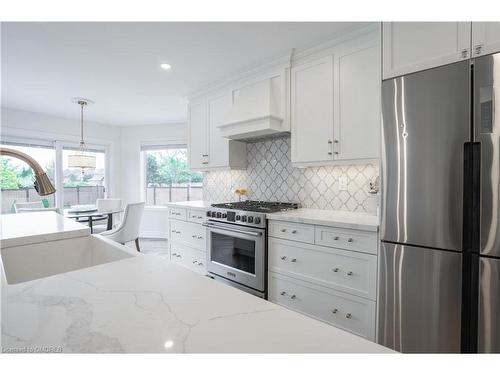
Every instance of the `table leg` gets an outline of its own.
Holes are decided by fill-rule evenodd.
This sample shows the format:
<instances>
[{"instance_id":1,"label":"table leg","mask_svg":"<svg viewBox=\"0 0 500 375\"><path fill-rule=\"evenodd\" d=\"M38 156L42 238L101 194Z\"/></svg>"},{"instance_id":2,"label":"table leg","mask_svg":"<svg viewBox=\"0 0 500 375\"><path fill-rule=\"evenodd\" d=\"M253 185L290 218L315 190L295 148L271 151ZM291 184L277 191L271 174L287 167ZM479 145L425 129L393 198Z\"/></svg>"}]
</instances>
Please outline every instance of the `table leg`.
<instances>
[{"instance_id":1,"label":"table leg","mask_svg":"<svg viewBox=\"0 0 500 375\"><path fill-rule=\"evenodd\" d=\"M113 227L113 214L108 214L107 229L107 230L111 230Z\"/></svg>"},{"instance_id":2,"label":"table leg","mask_svg":"<svg viewBox=\"0 0 500 375\"><path fill-rule=\"evenodd\" d=\"M93 220L92 216L89 216L89 225L91 232L92 235L93 233Z\"/></svg>"}]
</instances>

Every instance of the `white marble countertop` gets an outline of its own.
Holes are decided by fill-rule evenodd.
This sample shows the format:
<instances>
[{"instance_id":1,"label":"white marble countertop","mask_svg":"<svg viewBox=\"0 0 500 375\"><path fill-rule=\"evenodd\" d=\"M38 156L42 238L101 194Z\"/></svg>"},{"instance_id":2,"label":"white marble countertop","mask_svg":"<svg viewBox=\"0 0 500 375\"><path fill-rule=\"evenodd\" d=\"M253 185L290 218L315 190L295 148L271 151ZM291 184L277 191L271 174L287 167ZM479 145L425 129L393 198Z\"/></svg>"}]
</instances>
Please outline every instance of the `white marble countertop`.
<instances>
[{"instance_id":1,"label":"white marble countertop","mask_svg":"<svg viewBox=\"0 0 500 375\"><path fill-rule=\"evenodd\" d=\"M266 215L267 219L318 225L333 226L343 228L370 231L378 231L379 221L377 216L364 213L316 209L300 208L300 209L270 214Z\"/></svg>"},{"instance_id":2,"label":"white marble countertop","mask_svg":"<svg viewBox=\"0 0 500 375\"><path fill-rule=\"evenodd\" d=\"M15 348L43 346L62 347L63 352L132 352L136 353L155 352L246 352L333 352L368 352L383 353L391 350L349 333L284 308L188 270L167 260L150 255L141 255L131 258L24 283L2 286L2 344L4 352Z\"/></svg>"},{"instance_id":3,"label":"white marble countertop","mask_svg":"<svg viewBox=\"0 0 500 375\"><path fill-rule=\"evenodd\" d=\"M1 223L0 242L0 246L4 248L48 241L64 239L90 235L90 228L51 211L52 212L30 212L14 214L3 214L0 219Z\"/></svg>"},{"instance_id":4,"label":"white marble countertop","mask_svg":"<svg viewBox=\"0 0 500 375\"><path fill-rule=\"evenodd\" d=\"M167 207L174 207L192 209L206 209L211 207L212 202L211 202L199 200L197 201L190 201L174 202L166 203Z\"/></svg>"}]
</instances>

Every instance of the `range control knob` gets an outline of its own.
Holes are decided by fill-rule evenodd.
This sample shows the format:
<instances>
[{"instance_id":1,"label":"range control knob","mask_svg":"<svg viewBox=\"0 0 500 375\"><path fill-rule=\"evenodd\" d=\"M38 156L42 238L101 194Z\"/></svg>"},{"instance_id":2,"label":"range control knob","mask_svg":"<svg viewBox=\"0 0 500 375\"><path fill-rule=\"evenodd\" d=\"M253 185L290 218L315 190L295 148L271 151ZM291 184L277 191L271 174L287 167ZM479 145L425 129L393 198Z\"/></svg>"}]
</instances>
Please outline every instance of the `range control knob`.
<instances>
[{"instance_id":1,"label":"range control knob","mask_svg":"<svg viewBox=\"0 0 500 375\"><path fill-rule=\"evenodd\" d=\"M227 213L222 213L222 218L226 218L227 217Z\"/></svg>"},{"instance_id":2,"label":"range control knob","mask_svg":"<svg viewBox=\"0 0 500 375\"><path fill-rule=\"evenodd\" d=\"M240 215L236 215L235 218L237 221L241 219L241 216Z\"/></svg>"},{"instance_id":3,"label":"range control knob","mask_svg":"<svg viewBox=\"0 0 500 375\"><path fill-rule=\"evenodd\" d=\"M245 215L244 215L241 217L241 221L244 222L248 221L247 220L247 216Z\"/></svg>"},{"instance_id":4,"label":"range control knob","mask_svg":"<svg viewBox=\"0 0 500 375\"><path fill-rule=\"evenodd\" d=\"M216 217L216 212L211 212L211 216L214 217Z\"/></svg>"},{"instance_id":5,"label":"range control knob","mask_svg":"<svg viewBox=\"0 0 500 375\"><path fill-rule=\"evenodd\" d=\"M207 217L210 217L211 215L211 211L207 211L206 214Z\"/></svg>"},{"instance_id":6,"label":"range control knob","mask_svg":"<svg viewBox=\"0 0 500 375\"><path fill-rule=\"evenodd\" d=\"M253 216L248 216L247 221L248 219L248 223L253 223L254 219Z\"/></svg>"},{"instance_id":7,"label":"range control knob","mask_svg":"<svg viewBox=\"0 0 500 375\"><path fill-rule=\"evenodd\" d=\"M260 224L261 220L259 217L255 217L254 222L256 224Z\"/></svg>"},{"instance_id":8,"label":"range control knob","mask_svg":"<svg viewBox=\"0 0 500 375\"><path fill-rule=\"evenodd\" d=\"M223 215L219 212L217 212L216 216L217 218L221 218L222 216Z\"/></svg>"}]
</instances>

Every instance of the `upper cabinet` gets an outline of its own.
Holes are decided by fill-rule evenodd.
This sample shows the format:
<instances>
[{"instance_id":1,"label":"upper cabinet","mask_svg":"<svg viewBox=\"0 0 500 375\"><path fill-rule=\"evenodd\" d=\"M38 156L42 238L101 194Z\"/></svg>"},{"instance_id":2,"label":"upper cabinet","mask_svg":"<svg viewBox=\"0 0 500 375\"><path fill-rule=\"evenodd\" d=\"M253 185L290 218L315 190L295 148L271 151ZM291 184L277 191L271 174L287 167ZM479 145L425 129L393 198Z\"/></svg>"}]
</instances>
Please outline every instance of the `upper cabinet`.
<instances>
[{"instance_id":1,"label":"upper cabinet","mask_svg":"<svg viewBox=\"0 0 500 375\"><path fill-rule=\"evenodd\" d=\"M231 98L229 93L218 93L220 92L202 97L190 102L189 107L188 142L189 168L193 170L236 169L245 169L247 165L246 158L246 144L228 139L221 136L219 126L225 118L227 112L231 105Z\"/></svg>"},{"instance_id":2,"label":"upper cabinet","mask_svg":"<svg viewBox=\"0 0 500 375\"><path fill-rule=\"evenodd\" d=\"M500 50L500 22L472 22L472 57L499 52Z\"/></svg>"},{"instance_id":3,"label":"upper cabinet","mask_svg":"<svg viewBox=\"0 0 500 375\"><path fill-rule=\"evenodd\" d=\"M291 69L291 149L292 162L298 166L328 165L341 161L353 161L361 159L374 159L379 157L380 141L380 59L378 33L374 31L357 37L337 45L325 51L298 59Z\"/></svg>"},{"instance_id":4,"label":"upper cabinet","mask_svg":"<svg viewBox=\"0 0 500 375\"><path fill-rule=\"evenodd\" d=\"M388 22L383 24L382 34L383 40L383 80L397 76L455 62L464 59L470 58L471 32L471 22Z\"/></svg>"}]
</instances>

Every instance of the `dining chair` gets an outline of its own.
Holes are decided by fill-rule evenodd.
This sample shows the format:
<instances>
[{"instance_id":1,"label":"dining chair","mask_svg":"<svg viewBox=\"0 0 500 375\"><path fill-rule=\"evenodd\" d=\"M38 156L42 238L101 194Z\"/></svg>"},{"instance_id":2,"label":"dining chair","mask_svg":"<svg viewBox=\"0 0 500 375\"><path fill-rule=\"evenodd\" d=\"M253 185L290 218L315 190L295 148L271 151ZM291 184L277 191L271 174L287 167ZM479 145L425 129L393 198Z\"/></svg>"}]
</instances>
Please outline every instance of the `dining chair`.
<instances>
[{"instance_id":1,"label":"dining chair","mask_svg":"<svg viewBox=\"0 0 500 375\"><path fill-rule=\"evenodd\" d=\"M145 204L143 201L138 203L127 204L123 217L123 219L118 227L114 229L98 234L119 243L124 244L131 241L135 241L136 248L140 253L139 238L139 230Z\"/></svg>"},{"instance_id":2,"label":"dining chair","mask_svg":"<svg viewBox=\"0 0 500 375\"><path fill-rule=\"evenodd\" d=\"M96 207L98 212L115 211L120 210L122 203L121 199L113 198L108 198L104 199L96 199ZM101 233L107 230L107 223L105 224L101 224L93 225L93 234ZM108 216L104 215L103 217L95 218L94 217L93 221L105 220L103 219L108 220ZM119 227L119 222L118 221L113 227Z\"/></svg>"}]
</instances>

